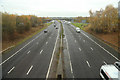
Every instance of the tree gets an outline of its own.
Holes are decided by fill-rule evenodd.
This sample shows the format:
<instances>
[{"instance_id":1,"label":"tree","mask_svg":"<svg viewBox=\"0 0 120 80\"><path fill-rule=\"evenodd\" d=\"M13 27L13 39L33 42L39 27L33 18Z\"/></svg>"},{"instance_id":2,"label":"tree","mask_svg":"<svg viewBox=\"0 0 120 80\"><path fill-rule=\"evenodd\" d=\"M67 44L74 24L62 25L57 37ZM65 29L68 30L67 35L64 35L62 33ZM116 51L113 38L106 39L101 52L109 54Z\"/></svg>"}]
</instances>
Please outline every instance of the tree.
<instances>
[{"instance_id":1,"label":"tree","mask_svg":"<svg viewBox=\"0 0 120 80\"><path fill-rule=\"evenodd\" d=\"M16 26L16 16L12 14L10 16L8 13L4 13L2 16L2 27L3 31L2 29L3 33L3 38L13 40L14 38L14 36L13 38Z\"/></svg>"},{"instance_id":2,"label":"tree","mask_svg":"<svg viewBox=\"0 0 120 80\"><path fill-rule=\"evenodd\" d=\"M36 24L38 24L38 18L35 16L31 16L30 20L32 25L32 27L36 27Z\"/></svg>"},{"instance_id":3,"label":"tree","mask_svg":"<svg viewBox=\"0 0 120 80\"><path fill-rule=\"evenodd\" d=\"M17 16L16 21L16 29L18 33L23 33L25 29L24 25L25 26L23 19L23 17L21 16Z\"/></svg>"},{"instance_id":4,"label":"tree","mask_svg":"<svg viewBox=\"0 0 120 80\"><path fill-rule=\"evenodd\" d=\"M118 14L117 16L118 12L116 7L115 9L112 5L107 5L109 6L106 6L105 10L101 9L99 10L101 11L97 11L93 13L91 10L89 11L90 17L91 29L94 31L99 32L102 33L100 32L105 32L105 33L114 31L114 32L118 30L117 23L118 25Z\"/></svg>"}]
</instances>

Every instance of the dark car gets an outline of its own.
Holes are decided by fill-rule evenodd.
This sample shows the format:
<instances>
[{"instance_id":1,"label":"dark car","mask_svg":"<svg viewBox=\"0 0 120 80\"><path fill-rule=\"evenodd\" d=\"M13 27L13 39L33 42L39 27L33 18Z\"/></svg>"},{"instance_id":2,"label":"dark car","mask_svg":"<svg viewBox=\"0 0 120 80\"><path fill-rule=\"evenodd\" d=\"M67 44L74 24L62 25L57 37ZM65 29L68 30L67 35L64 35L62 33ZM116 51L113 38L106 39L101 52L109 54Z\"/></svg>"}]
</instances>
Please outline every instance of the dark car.
<instances>
[{"instance_id":1,"label":"dark car","mask_svg":"<svg viewBox=\"0 0 120 80\"><path fill-rule=\"evenodd\" d=\"M55 28L58 29L58 27Z\"/></svg>"},{"instance_id":2,"label":"dark car","mask_svg":"<svg viewBox=\"0 0 120 80\"><path fill-rule=\"evenodd\" d=\"M55 23L54 26L55 27L56 27Z\"/></svg>"},{"instance_id":3,"label":"dark car","mask_svg":"<svg viewBox=\"0 0 120 80\"><path fill-rule=\"evenodd\" d=\"M44 33L47 33L49 31L46 29L45 28Z\"/></svg>"}]
</instances>

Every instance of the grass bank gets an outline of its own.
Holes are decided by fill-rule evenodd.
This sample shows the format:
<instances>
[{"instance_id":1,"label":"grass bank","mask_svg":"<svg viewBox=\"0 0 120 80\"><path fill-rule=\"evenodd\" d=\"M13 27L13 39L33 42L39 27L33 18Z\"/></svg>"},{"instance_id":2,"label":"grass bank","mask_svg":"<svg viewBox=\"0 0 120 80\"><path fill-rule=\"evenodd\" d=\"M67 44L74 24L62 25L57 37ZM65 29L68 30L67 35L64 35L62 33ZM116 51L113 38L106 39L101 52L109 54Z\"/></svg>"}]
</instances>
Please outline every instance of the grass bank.
<instances>
[{"instance_id":1,"label":"grass bank","mask_svg":"<svg viewBox=\"0 0 120 80\"><path fill-rule=\"evenodd\" d=\"M117 51L120 52L118 49L119 47L120 49L120 45L118 43L119 41L118 36L119 32L113 32L104 34L106 33L97 33L93 31L91 31L90 26L90 25L86 27L84 29L85 33L86 32L93 35L94 36L106 44L113 48Z\"/></svg>"},{"instance_id":2,"label":"grass bank","mask_svg":"<svg viewBox=\"0 0 120 80\"><path fill-rule=\"evenodd\" d=\"M83 30L86 25L87 27L87 24L83 23L70 23L73 25L77 27L78 27Z\"/></svg>"}]
</instances>

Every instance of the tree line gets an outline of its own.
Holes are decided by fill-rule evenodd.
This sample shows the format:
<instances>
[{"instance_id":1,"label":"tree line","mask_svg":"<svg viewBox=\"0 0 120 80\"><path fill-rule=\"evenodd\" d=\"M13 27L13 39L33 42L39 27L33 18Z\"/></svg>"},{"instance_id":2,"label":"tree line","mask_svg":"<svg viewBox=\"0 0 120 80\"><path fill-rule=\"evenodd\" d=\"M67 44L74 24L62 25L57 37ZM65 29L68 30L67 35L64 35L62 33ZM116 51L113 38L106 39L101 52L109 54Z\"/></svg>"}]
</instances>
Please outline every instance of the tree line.
<instances>
[{"instance_id":1,"label":"tree line","mask_svg":"<svg viewBox=\"0 0 120 80\"><path fill-rule=\"evenodd\" d=\"M104 33L117 32L118 30L118 8L113 7L112 5L108 5L108 7L107 5L104 11L102 8L98 11L94 12L93 13L91 9L89 12L90 16L90 21L89 19L90 24L90 28L91 30L96 32L99 33Z\"/></svg>"},{"instance_id":2,"label":"tree line","mask_svg":"<svg viewBox=\"0 0 120 80\"><path fill-rule=\"evenodd\" d=\"M41 28L45 26L43 24L47 21L45 20L49 18L42 17L38 17L34 15L23 15L19 16L21 15L10 14L5 12L6 13L2 13L2 39L5 40L13 40L17 38L17 34L24 34L26 32L30 31L32 27L36 27L40 26Z\"/></svg>"},{"instance_id":3,"label":"tree line","mask_svg":"<svg viewBox=\"0 0 120 80\"><path fill-rule=\"evenodd\" d=\"M89 17L85 17L79 16L75 18L74 17L74 22L76 22L81 23L83 19L84 21L85 19L86 23L89 23Z\"/></svg>"}]
</instances>

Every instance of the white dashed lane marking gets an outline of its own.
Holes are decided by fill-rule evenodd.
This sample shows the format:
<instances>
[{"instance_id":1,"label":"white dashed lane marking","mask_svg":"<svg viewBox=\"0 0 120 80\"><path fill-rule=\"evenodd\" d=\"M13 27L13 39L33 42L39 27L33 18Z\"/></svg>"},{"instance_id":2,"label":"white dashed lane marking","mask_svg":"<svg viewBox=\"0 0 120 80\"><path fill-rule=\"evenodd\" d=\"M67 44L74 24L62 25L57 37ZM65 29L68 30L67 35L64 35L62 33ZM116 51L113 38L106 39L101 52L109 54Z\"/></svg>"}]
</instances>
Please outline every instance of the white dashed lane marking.
<instances>
[{"instance_id":1,"label":"white dashed lane marking","mask_svg":"<svg viewBox=\"0 0 120 80\"><path fill-rule=\"evenodd\" d=\"M90 46L91 50L93 50L92 46L91 48Z\"/></svg>"},{"instance_id":2,"label":"white dashed lane marking","mask_svg":"<svg viewBox=\"0 0 120 80\"><path fill-rule=\"evenodd\" d=\"M33 64L29 69L27 73L25 74L28 75L29 74L33 67Z\"/></svg>"},{"instance_id":3,"label":"white dashed lane marking","mask_svg":"<svg viewBox=\"0 0 120 80\"><path fill-rule=\"evenodd\" d=\"M81 48L78 49L81 51Z\"/></svg>"},{"instance_id":4,"label":"white dashed lane marking","mask_svg":"<svg viewBox=\"0 0 120 80\"><path fill-rule=\"evenodd\" d=\"M29 51L26 53L29 54L31 52Z\"/></svg>"},{"instance_id":5,"label":"white dashed lane marking","mask_svg":"<svg viewBox=\"0 0 120 80\"><path fill-rule=\"evenodd\" d=\"M89 67L91 67L88 61L85 62L87 63Z\"/></svg>"},{"instance_id":6,"label":"white dashed lane marking","mask_svg":"<svg viewBox=\"0 0 120 80\"><path fill-rule=\"evenodd\" d=\"M42 49L40 52L40 55L43 51Z\"/></svg>"},{"instance_id":7,"label":"white dashed lane marking","mask_svg":"<svg viewBox=\"0 0 120 80\"><path fill-rule=\"evenodd\" d=\"M45 43L48 44L48 42Z\"/></svg>"},{"instance_id":8,"label":"white dashed lane marking","mask_svg":"<svg viewBox=\"0 0 120 80\"><path fill-rule=\"evenodd\" d=\"M9 70L11 71L8 71L8 74L12 72L13 71L15 67L14 67Z\"/></svg>"}]
</instances>

